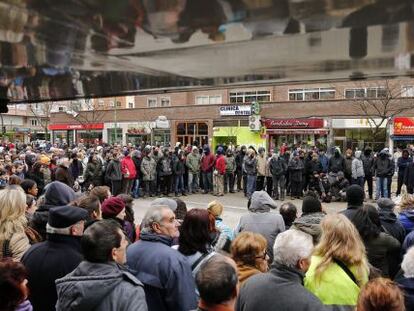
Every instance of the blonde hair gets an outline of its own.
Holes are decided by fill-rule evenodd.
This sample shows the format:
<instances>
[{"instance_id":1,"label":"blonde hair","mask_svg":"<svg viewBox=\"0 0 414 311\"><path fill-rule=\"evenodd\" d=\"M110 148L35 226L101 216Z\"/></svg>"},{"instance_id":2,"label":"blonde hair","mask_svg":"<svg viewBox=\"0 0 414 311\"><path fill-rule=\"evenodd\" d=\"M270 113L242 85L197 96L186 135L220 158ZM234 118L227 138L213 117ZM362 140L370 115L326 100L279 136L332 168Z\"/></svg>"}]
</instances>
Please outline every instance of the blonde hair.
<instances>
[{"instance_id":1,"label":"blonde hair","mask_svg":"<svg viewBox=\"0 0 414 311\"><path fill-rule=\"evenodd\" d=\"M412 209L414 209L414 196L407 193L402 196L399 206L399 210L402 211Z\"/></svg>"},{"instance_id":2,"label":"blonde hair","mask_svg":"<svg viewBox=\"0 0 414 311\"><path fill-rule=\"evenodd\" d=\"M314 253L314 254L323 258L316 268L315 274L316 278L320 278L323 273L335 259L342 261L346 266L355 266L357 269L357 273L356 278L359 284L363 286L362 281L363 276L368 274L369 270L367 260L365 247L356 228L355 227L348 218L340 214L338 214L325 216L321 223L322 233L320 241L316 247Z\"/></svg>"},{"instance_id":3,"label":"blonde hair","mask_svg":"<svg viewBox=\"0 0 414 311\"><path fill-rule=\"evenodd\" d=\"M221 203L215 200L208 204L208 211L216 217L219 217L223 212L224 207L223 206Z\"/></svg>"},{"instance_id":4,"label":"blonde hair","mask_svg":"<svg viewBox=\"0 0 414 311\"><path fill-rule=\"evenodd\" d=\"M260 252L267 249L267 240L260 234L246 231L239 234L232 243L231 248L231 253L232 257L236 263L247 264L247 265L256 266L256 257L262 255Z\"/></svg>"},{"instance_id":5,"label":"blonde hair","mask_svg":"<svg viewBox=\"0 0 414 311\"><path fill-rule=\"evenodd\" d=\"M0 240L7 240L11 238L14 233L20 232L24 232L27 221L25 216L26 206L26 197L24 191L19 187L14 188L7 188L0 191Z\"/></svg>"}]
</instances>

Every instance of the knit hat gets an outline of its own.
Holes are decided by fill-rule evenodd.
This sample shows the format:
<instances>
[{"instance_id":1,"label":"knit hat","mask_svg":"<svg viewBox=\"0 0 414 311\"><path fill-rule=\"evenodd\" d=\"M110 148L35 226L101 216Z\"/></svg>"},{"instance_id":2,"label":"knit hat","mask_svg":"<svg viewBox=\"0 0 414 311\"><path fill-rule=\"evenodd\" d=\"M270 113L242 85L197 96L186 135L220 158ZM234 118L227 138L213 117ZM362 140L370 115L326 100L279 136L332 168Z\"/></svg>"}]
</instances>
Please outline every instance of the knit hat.
<instances>
[{"instance_id":1,"label":"knit hat","mask_svg":"<svg viewBox=\"0 0 414 311\"><path fill-rule=\"evenodd\" d=\"M39 159L39 163L43 165L49 165L50 163L50 158L44 155L41 155Z\"/></svg>"},{"instance_id":2,"label":"knit hat","mask_svg":"<svg viewBox=\"0 0 414 311\"><path fill-rule=\"evenodd\" d=\"M303 200L302 206L302 210L303 214L308 214L312 213L321 212L322 210L322 206L320 201L316 198L312 196L305 196Z\"/></svg>"},{"instance_id":3,"label":"knit hat","mask_svg":"<svg viewBox=\"0 0 414 311\"><path fill-rule=\"evenodd\" d=\"M391 199L387 198L381 198L377 200L378 207L381 209L385 209L392 210L394 208L396 204Z\"/></svg>"},{"instance_id":4,"label":"knit hat","mask_svg":"<svg viewBox=\"0 0 414 311\"><path fill-rule=\"evenodd\" d=\"M219 217L223 212L223 205L219 202L214 200L208 204L208 211L215 217Z\"/></svg>"},{"instance_id":5,"label":"knit hat","mask_svg":"<svg viewBox=\"0 0 414 311\"><path fill-rule=\"evenodd\" d=\"M347 189L346 194L347 201L349 205L362 205L365 195L364 191L361 186L355 184L353 185L352 185Z\"/></svg>"},{"instance_id":6,"label":"knit hat","mask_svg":"<svg viewBox=\"0 0 414 311\"><path fill-rule=\"evenodd\" d=\"M172 210L174 212L176 211L177 207L177 203L175 200L167 198L157 198L151 202L151 206L166 206Z\"/></svg>"},{"instance_id":7,"label":"knit hat","mask_svg":"<svg viewBox=\"0 0 414 311\"><path fill-rule=\"evenodd\" d=\"M125 207L125 203L121 198L117 197L112 197L105 199L101 206L102 216L105 217L114 217L118 215Z\"/></svg>"},{"instance_id":8,"label":"knit hat","mask_svg":"<svg viewBox=\"0 0 414 311\"><path fill-rule=\"evenodd\" d=\"M49 210L48 221L48 226L55 228L67 228L73 225L82 220L86 220L88 217L88 213L85 209L77 207L69 206L61 206L59 207L54 207Z\"/></svg>"}]
</instances>

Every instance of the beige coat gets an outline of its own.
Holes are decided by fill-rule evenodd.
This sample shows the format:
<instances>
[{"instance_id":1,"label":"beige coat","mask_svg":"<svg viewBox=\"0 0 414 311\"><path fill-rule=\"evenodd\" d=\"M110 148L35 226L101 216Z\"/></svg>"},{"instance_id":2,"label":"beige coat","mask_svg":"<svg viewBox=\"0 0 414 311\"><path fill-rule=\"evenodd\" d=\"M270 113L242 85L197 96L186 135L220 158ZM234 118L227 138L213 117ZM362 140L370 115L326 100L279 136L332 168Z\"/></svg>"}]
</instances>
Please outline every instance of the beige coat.
<instances>
[{"instance_id":1,"label":"beige coat","mask_svg":"<svg viewBox=\"0 0 414 311\"><path fill-rule=\"evenodd\" d=\"M13 261L19 262L24 254L30 247L30 245L29 240L24 232L20 233L16 233L12 235L9 246L12 256ZM3 245L4 241L0 241L0 259L4 258L3 257Z\"/></svg>"},{"instance_id":2,"label":"beige coat","mask_svg":"<svg viewBox=\"0 0 414 311\"><path fill-rule=\"evenodd\" d=\"M257 175L260 176L265 176L266 174L266 156L264 153L263 157L260 155L257 156Z\"/></svg>"}]
</instances>

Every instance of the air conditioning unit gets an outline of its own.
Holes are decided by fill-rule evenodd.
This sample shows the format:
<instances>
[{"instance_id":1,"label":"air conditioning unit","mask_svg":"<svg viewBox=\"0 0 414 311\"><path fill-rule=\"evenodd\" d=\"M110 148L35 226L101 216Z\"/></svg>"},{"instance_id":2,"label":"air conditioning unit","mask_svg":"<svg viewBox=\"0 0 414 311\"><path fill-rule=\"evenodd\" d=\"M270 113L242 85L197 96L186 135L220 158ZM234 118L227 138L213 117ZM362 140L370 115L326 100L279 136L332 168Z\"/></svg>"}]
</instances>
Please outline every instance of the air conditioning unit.
<instances>
[{"instance_id":1,"label":"air conditioning unit","mask_svg":"<svg viewBox=\"0 0 414 311\"><path fill-rule=\"evenodd\" d=\"M260 121L261 117L258 115L253 115L249 116L249 127L251 131L260 131L261 127L261 123Z\"/></svg>"}]
</instances>

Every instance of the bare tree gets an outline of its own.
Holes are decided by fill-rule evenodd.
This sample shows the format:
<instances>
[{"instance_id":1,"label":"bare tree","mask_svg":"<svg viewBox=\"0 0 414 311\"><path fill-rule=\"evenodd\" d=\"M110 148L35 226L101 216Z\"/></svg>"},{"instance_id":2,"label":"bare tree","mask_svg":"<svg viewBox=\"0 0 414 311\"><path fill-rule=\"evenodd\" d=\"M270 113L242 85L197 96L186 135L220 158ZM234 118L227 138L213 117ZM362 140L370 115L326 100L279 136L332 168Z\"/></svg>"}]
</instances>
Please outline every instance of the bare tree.
<instances>
[{"instance_id":1,"label":"bare tree","mask_svg":"<svg viewBox=\"0 0 414 311\"><path fill-rule=\"evenodd\" d=\"M90 124L99 123L104 119L106 112L108 111L96 109L98 108L94 103L94 102L88 99L77 101L71 101L67 108L66 113L74 120L81 125L82 125L85 130L90 134L93 129Z\"/></svg>"},{"instance_id":2,"label":"bare tree","mask_svg":"<svg viewBox=\"0 0 414 311\"><path fill-rule=\"evenodd\" d=\"M369 83L370 84L359 83L355 84L355 88L346 90L344 96L347 100L351 100L355 111L359 111L361 116L367 119L369 124L373 140L376 141L381 138L384 132L384 128L388 127L393 118L405 112L414 108L414 102L413 95L408 93L408 90L398 82L391 80L382 80L375 84Z\"/></svg>"},{"instance_id":3,"label":"bare tree","mask_svg":"<svg viewBox=\"0 0 414 311\"><path fill-rule=\"evenodd\" d=\"M44 130L45 134L45 138L48 139L49 135L49 126L51 113L55 104L52 102L44 102L46 103L29 104L30 109L29 107L31 113L33 116Z\"/></svg>"}]
</instances>

